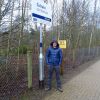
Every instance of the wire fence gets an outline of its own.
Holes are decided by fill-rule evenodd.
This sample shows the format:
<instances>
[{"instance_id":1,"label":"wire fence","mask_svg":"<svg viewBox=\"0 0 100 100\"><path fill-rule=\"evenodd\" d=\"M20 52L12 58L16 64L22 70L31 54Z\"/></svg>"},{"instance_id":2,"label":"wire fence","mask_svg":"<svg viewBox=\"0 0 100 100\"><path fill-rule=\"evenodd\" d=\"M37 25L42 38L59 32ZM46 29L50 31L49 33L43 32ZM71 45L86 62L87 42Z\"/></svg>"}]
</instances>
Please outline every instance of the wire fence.
<instances>
[{"instance_id":1,"label":"wire fence","mask_svg":"<svg viewBox=\"0 0 100 100\"><path fill-rule=\"evenodd\" d=\"M18 55L10 55L9 53L8 57L5 55L0 55L0 97L19 95L24 91L27 90L28 86L28 82L27 69L27 54L20 54L18 58ZM61 66L61 68L62 66L65 74L69 69L70 69L74 68L82 64L99 56L100 56L100 47L95 47L90 49L90 52L88 52L89 50L89 48L79 48L75 50L75 57L73 61L73 50L69 49L68 48L63 50L63 62ZM32 74L32 82L33 88L38 88L38 78L39 70L38 72L39 62L39 58L38 60L39 54L39 46L37 41L35 41L33 46L32 53L32 69L33 67ZM45 76L47 76L47 71L46 62L45 65ZM44 48L44 55L45 57L45 53L47 48Z\"/></svg>"}]
</instances>

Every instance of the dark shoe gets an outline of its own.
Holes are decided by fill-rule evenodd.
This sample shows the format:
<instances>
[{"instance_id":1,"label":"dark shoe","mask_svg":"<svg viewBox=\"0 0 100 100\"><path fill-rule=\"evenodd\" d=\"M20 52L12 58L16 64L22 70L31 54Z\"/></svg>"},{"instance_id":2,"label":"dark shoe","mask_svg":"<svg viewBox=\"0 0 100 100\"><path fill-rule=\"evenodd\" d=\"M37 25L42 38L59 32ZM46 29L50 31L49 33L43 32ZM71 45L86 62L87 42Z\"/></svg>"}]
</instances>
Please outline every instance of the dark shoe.
<instances>
[{"instance_id":1,"label":"dark shoe","mask_svg":"<svg viewBox=\"0 0 100 100\"><path fill-rule=\"evenodd\" d=\"M50 91L52 89L50 88L45 88L45 91Z\"/></svg>"},{"instance_id":2,"label":"dark shoe","mask_svg":"<svg viewBox=\"0 0 100 100\"><path fill-rule=\"evenodd\" d=\"M57 88L58 91L63 92L62 88Z\"/></svg>"}]
</instances>

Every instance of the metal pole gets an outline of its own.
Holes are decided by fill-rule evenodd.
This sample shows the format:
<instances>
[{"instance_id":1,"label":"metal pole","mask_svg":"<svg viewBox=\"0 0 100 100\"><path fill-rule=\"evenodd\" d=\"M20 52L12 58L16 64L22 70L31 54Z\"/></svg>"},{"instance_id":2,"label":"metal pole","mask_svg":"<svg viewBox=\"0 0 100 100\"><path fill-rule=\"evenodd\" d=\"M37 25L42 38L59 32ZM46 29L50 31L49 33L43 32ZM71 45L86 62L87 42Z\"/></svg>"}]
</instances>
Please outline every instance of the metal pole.
<instances>
[{"instance_id":1,"label":"metal pole","mask_svg":"<svg viewBox=\"0 0 100 100\"><path fill-rule=\"evenodd\" d=\"M42 22L40 25L40 48L39 61L39 88L44 88L44 63L43 60L44 62L43 58L44 59L42 51L43 44L42 41L43 43L42 30Z\"/></svg>"}]
</instances>

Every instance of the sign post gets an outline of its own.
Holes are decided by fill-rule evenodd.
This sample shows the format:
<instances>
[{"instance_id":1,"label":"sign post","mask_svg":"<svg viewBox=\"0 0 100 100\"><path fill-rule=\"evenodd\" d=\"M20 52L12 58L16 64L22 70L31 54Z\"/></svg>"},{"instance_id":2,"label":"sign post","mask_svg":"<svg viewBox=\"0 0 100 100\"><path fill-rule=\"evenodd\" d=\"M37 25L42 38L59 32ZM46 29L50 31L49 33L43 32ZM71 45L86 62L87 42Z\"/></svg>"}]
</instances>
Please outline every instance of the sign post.
<instances>
[{"instance_id":1,"label":"sign post","mask_svg":"<svg viewBox=\"0 0 100 100\"><path fill-rule=\"evenodd\" d=\"M42 51L43 47L42 49L43 45L43 42L42 33L43 29L42 31L42 26L43 24L48 25L52 24L51 23L52 14L51 9L50 2L49 4L48 0L33 0L32 3L32 17L34 22L40 23L40 47L39 62L39 88L44 88L44 59Z\"/></svg>"},{"instance_id":2,"label":"sign post","mask_svg":"<svg viewBox=\"0 0 100 100\"><path fill-rule=\"evenodd\" d=\"M39 88L44 88L44 59L42 50L43 46L43 42L42 31L42 23L40 23L40 48L39 61Z\"/></svg>"},{"instance_id":3,"label":"sign post","mask_svg":"<svg viewBox=\"0 0 100 100\"><path fill-rule=\"evenodd\" d=\"M61 49L62 47L62 52L64 48L65 49L66 49L68 45L67 46L67 41L65 40L59 40L58 38L58 42ZM62 76L64 72L64 58L61 65L61 67L60 72Z\"/></svg>"}]
</instances>

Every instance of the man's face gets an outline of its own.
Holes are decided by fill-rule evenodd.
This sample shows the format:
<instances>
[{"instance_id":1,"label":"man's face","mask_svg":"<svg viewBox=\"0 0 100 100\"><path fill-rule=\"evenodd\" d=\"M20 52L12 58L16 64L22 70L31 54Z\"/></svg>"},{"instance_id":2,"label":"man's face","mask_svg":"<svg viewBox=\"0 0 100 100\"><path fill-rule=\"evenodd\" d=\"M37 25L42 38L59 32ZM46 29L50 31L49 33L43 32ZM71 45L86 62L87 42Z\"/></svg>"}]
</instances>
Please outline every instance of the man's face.
<instances>
[{"instance_id":1,"label":"man's face","mask_svg":"<svg viewBox=\"0 0 100 100\"><path fill-rule=\"evenodd\" d=\"M57 47L57 43L55 41L53 44L53 48L56 48Z\"/></svg>"}]
</instances>

